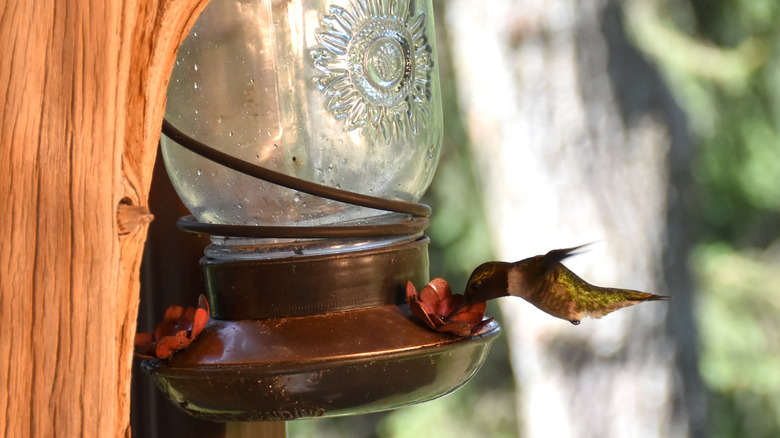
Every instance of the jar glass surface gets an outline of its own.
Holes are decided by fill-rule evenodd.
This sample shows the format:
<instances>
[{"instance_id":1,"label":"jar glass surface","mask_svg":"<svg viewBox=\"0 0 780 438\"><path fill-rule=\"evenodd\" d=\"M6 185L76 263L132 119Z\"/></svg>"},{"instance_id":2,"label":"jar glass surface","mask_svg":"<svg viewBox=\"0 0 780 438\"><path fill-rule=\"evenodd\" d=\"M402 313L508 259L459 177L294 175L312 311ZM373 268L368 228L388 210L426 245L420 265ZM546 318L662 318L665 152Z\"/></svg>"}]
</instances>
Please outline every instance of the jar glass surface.
<instances>
[{"instance_id":1,"label":"jar glass surface","mask_svg":"<svg viewBox=\"0 0 780 438\"><path fill-rule=\"evenodd\" d=\"M369 195L414 202L420 199L432 179L439 156L442 138L442 119L431 1L401 0L211 0L181 46L168 89L166 118L181 131L215 148L270 169L324 185ZM327 200L261 181L200 157L163 136L162 151L168 173L183 202L201 222L264 225L324 225L380 215L384 212Z\"/></svg>"}]
</instances>

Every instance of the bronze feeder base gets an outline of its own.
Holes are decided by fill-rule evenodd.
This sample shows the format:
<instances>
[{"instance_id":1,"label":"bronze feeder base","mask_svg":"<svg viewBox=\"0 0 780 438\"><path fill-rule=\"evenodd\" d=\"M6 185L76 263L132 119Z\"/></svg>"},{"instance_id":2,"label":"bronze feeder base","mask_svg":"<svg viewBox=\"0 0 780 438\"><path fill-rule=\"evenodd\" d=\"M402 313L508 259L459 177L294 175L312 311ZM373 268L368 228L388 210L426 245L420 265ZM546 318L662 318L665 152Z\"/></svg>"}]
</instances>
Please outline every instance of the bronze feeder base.
<instances>
[{"instance_id":1,"label":"bronze feeder base","mask_svg":"<svg viewBox=\"0 0 780 438\"><path fill-rule=\"evenodd\" d=\"M501 330L494 321L474 336L461 338L432 331L413 318L405 305L404 286L408 279L421 288L428 280L427 237L375 249L330 255L297 256L273 260L227 262L208 259L203 260L212 308L212 318L200 336L185 350L175 354L166 361L144 361L144 369L153 375L158 386L173 402L192 415L216 421L282 421L303 418L349 415L386 410L434 399L452 392L467 382L483 363L491 343Z\"/></svg>"}]
</instances>

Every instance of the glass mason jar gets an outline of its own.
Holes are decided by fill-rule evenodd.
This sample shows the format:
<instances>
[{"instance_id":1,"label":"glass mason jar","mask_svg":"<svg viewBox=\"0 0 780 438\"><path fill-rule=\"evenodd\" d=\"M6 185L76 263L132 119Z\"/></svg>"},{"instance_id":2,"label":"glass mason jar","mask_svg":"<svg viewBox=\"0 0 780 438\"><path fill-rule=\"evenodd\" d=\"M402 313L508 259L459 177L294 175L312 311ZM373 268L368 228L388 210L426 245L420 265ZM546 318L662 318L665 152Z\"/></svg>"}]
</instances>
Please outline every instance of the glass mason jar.
<instances>
[{"instance_id":1,"label":"glass mason jar","mask_svg":"<svg viewBox=\"0 0 780 438\"><path fill-rule=\"evenodd\" d=\"M442 118L431 0L211 0L179 50L167 95L166 118L184 133L219 150L264 167L316 183L373 196L416 202L430 184L438 161L442 139ZM247 176L200 157L163 136L161 149L170 178L184 203L199 221L218 224L315 226L370 219L387 213L316 197Z\"/></svg>"}]
</instances>

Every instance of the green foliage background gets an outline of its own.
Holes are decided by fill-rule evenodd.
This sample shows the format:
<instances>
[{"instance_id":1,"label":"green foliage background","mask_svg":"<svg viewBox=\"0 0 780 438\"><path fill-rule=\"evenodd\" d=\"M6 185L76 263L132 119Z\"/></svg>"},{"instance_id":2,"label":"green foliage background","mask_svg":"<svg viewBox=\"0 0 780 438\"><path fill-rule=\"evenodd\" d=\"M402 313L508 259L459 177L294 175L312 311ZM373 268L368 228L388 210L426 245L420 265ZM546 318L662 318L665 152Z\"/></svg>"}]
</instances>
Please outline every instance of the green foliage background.
<instances>
[{"instance_id":1,"label":"green foliage background","mask_svg":"<svg viewBox=\"0 0 780 438\"><path fill-rule=\"evenodd\" d=\"M697 313L701 347L700 372L710 391L709 406L710 437L780 437L780 3L776 0L655 0L642 2L635 0L625 4L625 14L636 43L662 71L678 102L687 111L692 135L697 143L697 154L691 170L694 176L697 207L694 218L698 232L690 265L698 280Z\"/></svg>"}]
</instances>

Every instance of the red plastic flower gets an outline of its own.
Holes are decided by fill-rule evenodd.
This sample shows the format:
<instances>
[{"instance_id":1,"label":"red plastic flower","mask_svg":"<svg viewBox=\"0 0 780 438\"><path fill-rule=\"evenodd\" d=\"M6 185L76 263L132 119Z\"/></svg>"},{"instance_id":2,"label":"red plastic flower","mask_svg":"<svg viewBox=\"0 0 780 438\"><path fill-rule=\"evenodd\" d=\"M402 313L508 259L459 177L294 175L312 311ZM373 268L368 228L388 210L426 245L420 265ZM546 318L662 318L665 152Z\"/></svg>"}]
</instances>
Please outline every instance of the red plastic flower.
<instances>
[{"instance_id":1,"label":"red plastic flower","mask_svg":"<svg viewBox=\"0 0 780 438\"><path fill-rule=\"evenodd\" d=\"M483 301L469 305L461 306L465 296L459 294L453 295L447 282L441 278L434 278L418 294L413 284L408 281L406 289L407 301L413 314L433 330L452 333L459 336L468 336L481 330L492 318L485 320L484 315L487 304Z\"/></svg>"},{"instance_id":2,"label":"red plastic flower","mask_svg":"<svg viewBox=\"0 0 780 438\"><path fill-rule=\"evenodd\" d=\"M192 307L186 308L176 305L171 306L166 310L163 321L157 325L154 334L146 333L137 333L134 342L136 355L142 358L153 359L163 359L167 358L177 351L185 349L201 332L208 321L210 312L209 306L205 295L200 295L197 309Z\"/></svg>"}]
</instances>

